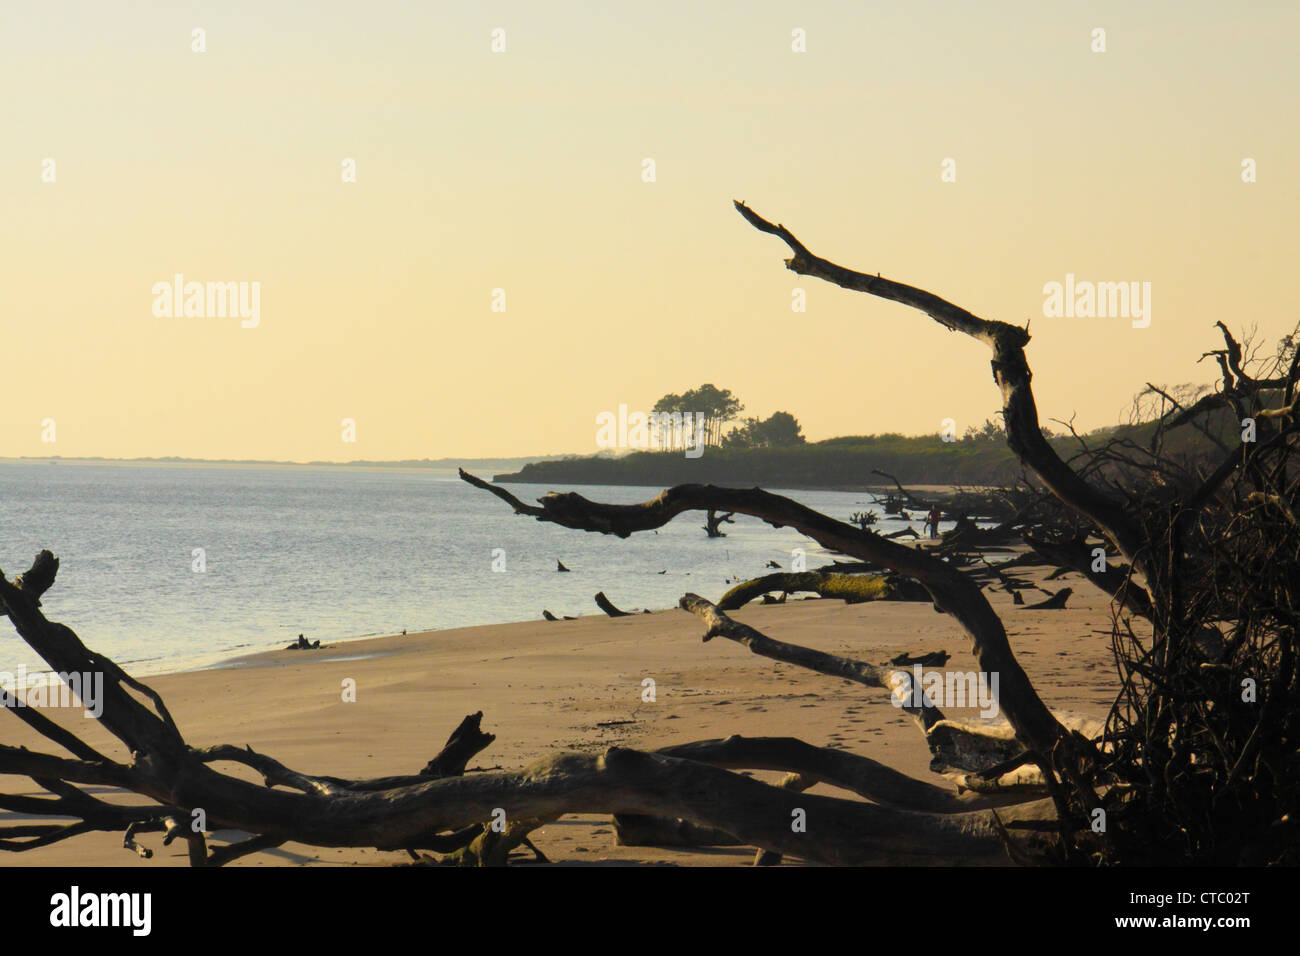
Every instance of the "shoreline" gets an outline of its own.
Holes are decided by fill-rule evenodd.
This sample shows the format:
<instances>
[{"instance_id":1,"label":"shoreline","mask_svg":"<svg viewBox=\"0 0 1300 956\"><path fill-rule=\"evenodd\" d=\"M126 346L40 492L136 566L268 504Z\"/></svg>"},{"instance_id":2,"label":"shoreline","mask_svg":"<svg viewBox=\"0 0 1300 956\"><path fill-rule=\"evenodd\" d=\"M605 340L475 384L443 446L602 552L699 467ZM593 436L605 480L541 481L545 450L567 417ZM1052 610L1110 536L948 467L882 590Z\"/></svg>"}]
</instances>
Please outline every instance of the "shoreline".
<instances>
[{"instance_id":1,"label":"shoreline","mask_svg":"<svg viewBox=\"0 0 1300 956\"><path fill-rule=\"evenodd\" d=\"M0 464L41 465L202 468L263 470L267 469L348 470L433 474L454 478L459 469L491 471L491 466L504 464L512 461L547 462L560 459L565 456L540 456L535 458L443 459L400 461L293 461L216 459L142 458L125 459L66 457L0 457ZM663 488L664 484L625 481L553 480L513 479L508 476L517 473L504 473L491 477L492 484L530 485L539 487L558 486ZM895 490L891 483L882 481L838 484L775 483L770 486L781 491L857 493ZM952 494L959 490L976 491L995 489L996 485L945 483L936 484L908 483L909 490L937 494ZM750 487L754 482L738 480L719 484L732 487Z\"/></svg>"},{"instance_id":2,"label":"shoreline","mask_svg":"<svg viewBox=\"0 0 1300 956\"><path fill-rule=\"evenodd\" d=\"M286 653L311 655L313 651L291 650L286 646L292 638L258 649L232 648L227 651L213 651L178 660L177 666L164 669L136 668L140 660L121 660L115 661L133 676L151 680L163 677L243 668L256 665L256 659ZM540 616L536 618L496 621L445 627L430 627L393 633L372 633L334 638L327 644L322 640L320 651L338 649L342 646L404 637L429 636L455 631L496 628L546 622ZM985 556L1021 553L1024 545L1011 545L985 552ZM609 619L603 612L573 615L576 620ZM934 539L918 538L914 540L903 539L898 542L908 547L922 546ZM52 675L53 671L43 664L40 670L26 669L27 677ZM651 615L678 610L677 605L648 609ZM833 563L813 570L834 570ZM792 597L789 603L799 603L806 598ZM218 658L204 663L194 661L207 657Z\"/></svg>"},{"instance_id":3,"label":"shoreline","mask_svg":"<svg viewBox=\"0 0 1300 956\"><path fill-rule=\"evenodd\" d=\"M644 750L730 735L792 737L873 757L914 778L944 785L929 769L930 754L912 721L882 692L762 658L727 640L701 641L703 629L696 616L674 609L620 618L592 615L553 622L539 620L360 638L310 652L270 649L238 656L228 666L148 677L192 746L245 745L304 772L357 779L415 772L431 758L465 715L483 711L483 728L497 738L472 764L471 769L517 771L557 750L597 754L614 745ZM838 599L812 599L776 605L750 604L731 615L775 638L877 664L899 653L950 652L954 670L975 669L967 637L949 615L936 613L928 602L878 601L849 605ZM1018 610L1001 590L988 595L1005 618L1018 660L1057 712L1105 716L1113 696L1114 674L1106 632L1110 624L1109 598L1071 576L1076 592L1067 610ZM754 851L741 847L661 848L617 845L609 815L571 814L538 830L533 839L555 864L750 865ZM155 854L145 861L122 849L122 833L103 831L4 858L7 865L185 866L187 851L153 833L141 839ZM404 853L290 844L235 861L234 866L311 865L395 865L410 862ZM121 744L79 713L52 716L112 759L126 759ZM5 743L48 753L53 745L26 726L13 721ZM9 778L6 793L39 794L27 778ZM213 846L242 839L237 831L215 831ZM108 800L132 802L140 798L92 787ZM0 812L0 823L33 822L34 817ZM655 681L654 701L643 700L644 679ZM815 792L844 797L846 793L820 785ZM353 701L343 699L348 680L356 690ZM757 773L756 778L775 783L780 774ZM954 716L975 717L977 710L954 710ZM1039 582L1050 569L1034 569Z\"/></svg>"}]
</instances>

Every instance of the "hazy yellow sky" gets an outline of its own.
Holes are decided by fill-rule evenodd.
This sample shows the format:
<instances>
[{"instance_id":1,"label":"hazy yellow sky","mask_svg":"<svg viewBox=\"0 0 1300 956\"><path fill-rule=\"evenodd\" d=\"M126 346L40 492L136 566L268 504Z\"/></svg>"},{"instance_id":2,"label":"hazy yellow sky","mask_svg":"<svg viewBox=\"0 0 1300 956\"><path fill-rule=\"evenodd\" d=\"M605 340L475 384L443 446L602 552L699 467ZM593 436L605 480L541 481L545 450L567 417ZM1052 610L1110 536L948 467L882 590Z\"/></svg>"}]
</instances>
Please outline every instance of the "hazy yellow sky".
<instances>
[{"instance_id":1,"label":"hazy yellow sky","mask_svg":"<svg viewBox=\"0 0 1300 956\"><path fill-rule=\"evenodd\" d=\"M1213 322L1255 327L1270 345L1300 318L1292 293L1300 206L1298 3L861 2L257 3L5 3L0 6L0 197L4 371L0 455L143 456L344 460L594 452L599 411L648 407L662 394L709 382L735 390L752 415L791 410L811 439L882 431L937 432L943 418L976 425L998 408L985 346L948 333L917 312L787 273L782 244L749 228L730 207L740 197L835 262L925 287L985 316L1032 323L1030 352L1041 413L1089 427L1114 423L1141 384L1209 380L1213 370L1195 359L1218 343ZM1043 316L1044 285L1064 278L1152 283L1152 323ZM179 273L189 281L260 282L260 324L244 329L237 317L155 317L153 286ZM807 313L791 312L794 287L807 288ZM1257 183L1242 182L1242 159L1256 160ZM344 158L356 159L356 183L341 181ZM956 182L940 181L944 159L956 160ZM494 28L505 29L505 53L491 52ZM343 442L342 419L355 420L356 443ZM1106 52L1092 52L1094 28L1105 29ZM505 289L506 312L491 311L495 288ZM194 28L205 30L206 52L192 52ZM791 50L794 30L806 31L806 53ZM643 182L643 159L655 160L656 182ZM55 182L42 182L43 160L54 159Z\"/></svg>"}]
</instances>

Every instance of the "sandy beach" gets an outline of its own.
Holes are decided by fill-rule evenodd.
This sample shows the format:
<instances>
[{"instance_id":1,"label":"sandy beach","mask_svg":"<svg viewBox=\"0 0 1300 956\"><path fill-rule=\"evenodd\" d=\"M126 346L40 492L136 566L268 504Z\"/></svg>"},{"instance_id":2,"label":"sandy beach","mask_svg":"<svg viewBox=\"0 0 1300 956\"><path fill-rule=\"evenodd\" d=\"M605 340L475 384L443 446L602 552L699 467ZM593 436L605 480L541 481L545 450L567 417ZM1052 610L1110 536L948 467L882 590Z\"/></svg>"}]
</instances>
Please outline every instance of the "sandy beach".
<instances>
[{"instance_id":1,"label":"sandy beach","mask_svg":"<svg viewBox=\"0 0 1300 956\"><path fill-rule=\"evenodd\" d=\"M760 658L728 640L701 643L702 623L685 611L672 610L621 618L594 616L559 622L529 622L392 636L345 643L307 652L281 650L252 656L215 669L152 678L191 745L245 744L304 772L356 778L418 772L464 715L483 710L483 727L498 738L470 767L517 769L554 750L599 751L612 744L646 749L732 734L790 736L871 756L922 780L943 782L928 770L929 755L913 722L891 704L885 693ZM1066 610L1017 609L1004 591L985 591L1005 621L1017 656L1050 707L1058 711L1104 717L1114 683L1108 638L1109 600L1074 573L1046 587L1071 586L1075 592ZM925 603L882 602L846 606L841 600L792 600L784 605L752 605L732 615L778 639L880 664L899 652L949 651L949 669L976 669L966 637L951 619ZM610 817L570 815L535 832L532 839L554 864L748 865L754 857L751 848L666 849L617 846ZM145 861L122 847L122 833L90 833L44 849L1 856L4 866L187 866L184 846L163 847L160 833L141 836L155 856ZM235 861L236 866L389 865L408 861L405 853L288 845ZM77 711L53 715L115 759L126 759L119 745ZM11 719L4 741L50 752L54 746ZM20 779L5 778L11 792L41 793ZM655 680L655 702L642 702L642 681ZM239 839L243 833L217 832L213 846ZM355 680L356 702L342 700L346 680ZM1048 569L1034 569L1022 575L1041 583ZM3 823L34 819L3 811Z\"/></svg>"}]
</instances>

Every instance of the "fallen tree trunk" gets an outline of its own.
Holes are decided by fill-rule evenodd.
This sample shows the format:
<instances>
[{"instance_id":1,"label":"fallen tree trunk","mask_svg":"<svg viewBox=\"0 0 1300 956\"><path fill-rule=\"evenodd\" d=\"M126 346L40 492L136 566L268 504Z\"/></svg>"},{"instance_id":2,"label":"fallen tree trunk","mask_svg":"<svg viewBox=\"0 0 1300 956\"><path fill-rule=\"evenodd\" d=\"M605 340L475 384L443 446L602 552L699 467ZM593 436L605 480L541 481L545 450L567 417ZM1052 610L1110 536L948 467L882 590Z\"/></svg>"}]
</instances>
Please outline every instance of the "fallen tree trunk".
<instances>
[{"instance_id":1,"label":"fallen tree trunk","mask_svg":"<svg viewBox=\"0 0 1300 956\"><path fill-rule=\"evenodd\" d=\"M679 818L671 819L640 814L615 814L613 820L616 842L624 846L692 847L703 846L730 846L739 845L740 841L729 833L715 828L701 827Z\"/></svg>"},{"instance_id":2,"label":"fallen tree trunk","mask_svg":"<svg viewBox=\"0 0 1300 956\"><path fill-rule=\"evenodd\" d=\"M999 706L1027 750L1037 754L1045 778L1051 778L1050 760L1060 744L1072 750L1068 735L1039 697L1011 650L1004 626L975 581L936 556L889 541L876 534L833 519L782 496L758 489L722 488L710 485L682 485L666 490L651 501L629 505L611 505L591 501L576 493L546 494L536 506L525 503L505 489L460 470L461 479L502 499L520 514L574 529L613 534L621 537L662 526L684 511L718 508L757 517L777 527L791 526L830 550L882 565L919 581L933 597L936 605L952 614L972 638L976 658L983 672L1000 674ZM1097 806L1096 794L1087 791L1083 798L1088 806Z\"/></svg>"},{"instance_id":3,"label":"fallen tree trunk","mask_svg":"<svg viewBox=\"0 0 1300 956\"><path fill-rule=\"evenodd\" d=\"M917 683L918 665L911 670L873 665L773 639L751 627L730 618L716 606L693 593L681 598L681 607L693 613L709 626L703 641L720 636L744 645L753 653L830 676L889 691L892 703L913 717L922 731L932 756L931 768L935 773L963 775L1017 759L1027 753L1009 724L982 726L946 718ZM1042 783L1045 778L1020 776L1008 781L992 780L981 786L986 792L1006 786L1015 788ZM1035 755L1035 763L1041 763L1041 755Z\"/></svg>"},{"instance_id":4,"label":"fallen tree trunk","mask_svg":"<svg viewBox=\"0 0 1300 956\"><path fill-rule=\"evenodd\" d=\"M885 575L845 574L818 571L770 573L734 586L719 599L717 606L723 610L734 610L771 591L779 591L785 593L812 592L826 598L838 598L852 604L888 598L890 591Z\"/></svg>"}]
</instances>

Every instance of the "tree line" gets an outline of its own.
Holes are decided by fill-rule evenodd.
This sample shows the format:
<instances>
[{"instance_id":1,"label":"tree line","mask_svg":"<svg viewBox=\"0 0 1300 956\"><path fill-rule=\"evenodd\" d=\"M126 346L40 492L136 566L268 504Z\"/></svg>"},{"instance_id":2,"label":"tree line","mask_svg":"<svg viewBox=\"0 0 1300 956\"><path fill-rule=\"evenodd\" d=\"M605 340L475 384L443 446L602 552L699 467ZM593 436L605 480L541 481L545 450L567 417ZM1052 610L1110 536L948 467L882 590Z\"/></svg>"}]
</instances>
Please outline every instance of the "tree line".
<instances>
[{"instance_id":1,"label":"tree line","mask_svg":"<svg viewBox=\"0 0 1300 956\"><path fill-rule=\"evenodd\" d=\"M653 407L655 415L651 417L653 439L657 449L668 450L703 446L744 448L773 447L805 443L796 417L786 411L777 411L766 419L752 417L740 419L745 406L731 390L707 383L679 394L669 393L660 398ZM659 415L673 416L674 423L680 419L681 427L664 428ZM732 422L740 422L728 432L723 430Z\"/></svg>"}]
</instances>

